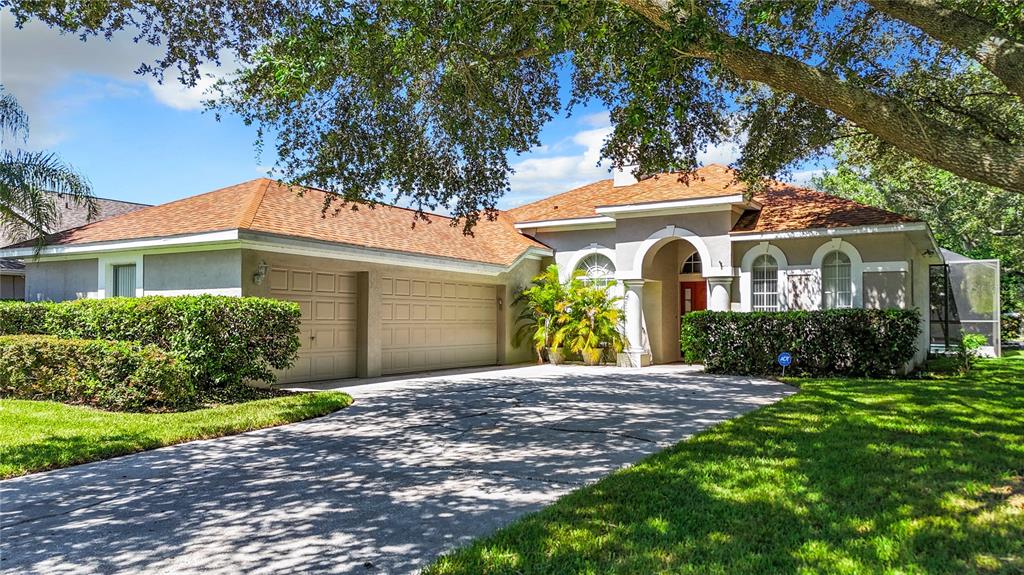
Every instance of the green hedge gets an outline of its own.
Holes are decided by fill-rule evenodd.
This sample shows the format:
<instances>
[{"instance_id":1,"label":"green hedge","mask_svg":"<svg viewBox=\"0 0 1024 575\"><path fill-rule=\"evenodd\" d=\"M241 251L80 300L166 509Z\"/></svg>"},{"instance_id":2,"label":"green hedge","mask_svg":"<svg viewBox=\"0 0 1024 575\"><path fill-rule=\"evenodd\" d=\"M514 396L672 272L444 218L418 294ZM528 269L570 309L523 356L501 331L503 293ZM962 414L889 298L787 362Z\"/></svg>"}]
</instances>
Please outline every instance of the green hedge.
<instances>
[{"instance_id":1,"label":"green hedge","mask_svg":"<svg viewBox=\"0 0 1024 575\"><path fill-rule=\"evenodd\" d=\"M900 372L904 365L915 355L920 327L920 316L916 310L885 310L851 309L845 310L771 312L746 313L701 311L685 315L681 323L681 346L685 359L692 363L703 363L707 372L746 375L770 375L779 373L778 354L786 350L793 355L793 364L787 368L787 374L814 376L839 375L862 376L884 376Z\"/></svg>"},{"instance_id":2,"label":"green hedge","mask_svg":"<svg viewBox=\"0 0 1024 575\"><path fill-rule=\"evenodd\" d=\"M61 337L134 341L155 345L176 355L189 366L192 378L203 391L233 386L247 380L274 383L273 369L285 369L293 363L300 345L298 336L300 313L298 304L273 299L202 295L194 296L123 298L72 301L54 304L46 315L45 325L47 333Z\"/></svg>"},{"instance_id":3,"label":"green hedge","mask_svg":"<svg viewBox=\"0 0 1024 575\"><path fill-rule=\"evenodd\" d=\"M64 339L51 336L29 335L0 336L0 396L11 398L57 401L67 403L88 405L116 411L143 411L179 409L192 406L197 400L196 388L191 382L187 367L172 355L153 345L96 340Z\"/></svg>"},{"instance_id":4,"label":"green hedge","mask_svg":"<svg viewBox=\"0 0 1024 575\"><path fill-rule=\"evenodd\" d=\"M1 301L0 306L0 335L31 334L46 334L45 321L47 313L54 304L48 302L28 303L17 301Z\"/></svg>"},{"instance_id":5,"label":"green hedge","mask_svg":"<svg viewBox=\"0 0 1024 575\"><path fill-rule=\"evenodd\" d=\"M189 366L192 379L203 390L224 389L248 380L271 383L275 380L271 370L288 368L295 359L300 344L298 336L300 312L297 304L273 299L202 295L194 296L123 298L72 301L57 303L5 303L0 306L0 334L47 334L67 338L131 341L155 345L178 356Z\"/></svg>"}]
</instances>

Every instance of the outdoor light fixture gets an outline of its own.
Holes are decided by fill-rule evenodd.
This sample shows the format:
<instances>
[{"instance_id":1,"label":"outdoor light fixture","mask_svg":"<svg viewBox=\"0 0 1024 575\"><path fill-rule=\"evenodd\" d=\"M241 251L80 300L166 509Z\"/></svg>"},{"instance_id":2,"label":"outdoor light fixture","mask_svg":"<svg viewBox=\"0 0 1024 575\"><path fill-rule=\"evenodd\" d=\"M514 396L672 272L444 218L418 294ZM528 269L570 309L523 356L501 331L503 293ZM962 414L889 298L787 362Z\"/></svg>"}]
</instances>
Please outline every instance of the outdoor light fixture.
<instances>
[{"instance_id":1,"label":"outdoor light fixture","mask_svg":"<svg viewBox=\"0 0 1024 575\"><path fill-rule=\"evenodd\" d=\"M266 277L269 267L265 261L261 261L257 267L257 269L253 276L253 282L257 285L261 285Z\"/></svg>"}]
</instances>

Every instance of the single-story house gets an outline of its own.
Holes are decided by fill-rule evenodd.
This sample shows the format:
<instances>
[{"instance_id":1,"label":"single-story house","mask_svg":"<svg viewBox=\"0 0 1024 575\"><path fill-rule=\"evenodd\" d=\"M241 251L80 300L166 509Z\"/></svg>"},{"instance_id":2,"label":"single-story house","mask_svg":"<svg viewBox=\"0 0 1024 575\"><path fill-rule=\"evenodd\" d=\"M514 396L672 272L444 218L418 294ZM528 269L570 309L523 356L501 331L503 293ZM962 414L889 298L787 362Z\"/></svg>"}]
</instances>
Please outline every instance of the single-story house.
<instances>
[{"instance_id":1,"label":"single-story house","mask_svg":"<svg viewBox=\"0 0 1024 575\"><path fill-rule=\"evenodd\" d=\"M102 198L94 198L97 212L90 218L86 207L71 201L64 195L50 192L49 194L56 206L57 222L54 232L68 229L133 211L149 206L145 204ZM0 300L25 300L25 265L16 258L0 258ZM0 246L7 246L19 240L0 229Z\"/></svg>"},{"instance_id":2,"label":"single-story house","mask_svg":"<svg viewBox=\"0 0 1024 575\"><path fill-rule=\"evenodd\" d=\"M25 258L27 300L208 293L279 298L299 302L303 314L302 349L296 365L280 378L287 382L353 377L529 361L532 352L512 346L515 312L508 303L547 263L556 262L566 275L579 268L594 280L613 279L624 298L627 359L636 365L679 361L678 331L681 314L700 309L744 311L857 307L929 308L929 267L944 262L926 223L809 189L774 182L750 198L727 167L709 164L684 182L677 174L661 174L638 181L624 173L483 219L469 236L447 218L435 215L414 225L413 212L399 207L352 205L323 212L324 191L293 188L268 179L259 179L93 223L53 235L36 260L27 246L0 251L0 256ZM923 360L929 347L928 313L924 314L917 362Z\"/></svg>"}]
</instances>

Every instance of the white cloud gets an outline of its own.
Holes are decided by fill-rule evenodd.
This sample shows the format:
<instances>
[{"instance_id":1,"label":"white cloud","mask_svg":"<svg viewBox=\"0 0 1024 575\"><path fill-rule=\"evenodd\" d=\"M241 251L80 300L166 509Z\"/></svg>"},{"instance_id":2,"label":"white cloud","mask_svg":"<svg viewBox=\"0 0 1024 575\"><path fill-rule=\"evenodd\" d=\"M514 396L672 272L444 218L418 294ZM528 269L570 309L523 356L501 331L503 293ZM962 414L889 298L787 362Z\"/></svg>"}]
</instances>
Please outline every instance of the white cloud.
<instances>
[{"instance_id":1,"label":"white cloud","mask_svg":"<svg viewBox=\"0 0 1024 575\"><path fill-rule=\"evenodd\" d=\"M162 54L162 48L132 41L130 31L123 31L108 41L101 37L93 37L84 42L72 34L62 34L37 21L28 21L22 29L15 29L12 15L7 10L0 12L0 81L16 98L29 115L32 130L31 147L53 144L70 135L62 124L63 116L91 99L138 96L140 87L149 91L152 97L163 104L179 110L201 109L205 91L214 80L204 76L195 88L182 87L171 72L162 85L150 76L141 76L134 73L141 63L153 61ZM74 81L71 94L55 99L54 92ZM104 81L77 81L86 76L98 77ZM216 68L203 67L203 73L212 73Z\"/></svg>"},{"instance_id":2,"label":"white cloud","mask_svg":"<svg viewBox=\"0 0 1024 575\"><path fill-rule=\"evenodd\" d=\"M511 193L501 200L502 207L511 207L572 189L590 182L610 177L607 163L599 164L601 146L611 132L610 126L582 130L566 140L578 153L541 157L529 157L513 164L514 173L510 177ZM536 149L530 154L544 154Z\"/></svg>"}]
</instances>

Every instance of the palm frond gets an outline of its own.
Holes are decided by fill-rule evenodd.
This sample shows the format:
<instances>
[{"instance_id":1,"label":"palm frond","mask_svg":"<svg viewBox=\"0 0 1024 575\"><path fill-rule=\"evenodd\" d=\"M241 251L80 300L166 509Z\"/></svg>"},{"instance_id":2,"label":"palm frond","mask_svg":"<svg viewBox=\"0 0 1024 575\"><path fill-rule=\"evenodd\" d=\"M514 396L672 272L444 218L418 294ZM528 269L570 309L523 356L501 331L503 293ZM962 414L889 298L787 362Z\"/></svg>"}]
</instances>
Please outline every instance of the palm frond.
<instances>
[{"instance_id":1,"label":"palm frond","mask_svg":"<svg viewBox=\"0 0 1024 575\"><path fill-rule=\"evenodd\" d=\"M19 240L26 240L33 237L37 239L37 253L44 244L46 234L56 230L60 224L57 197L87 209L87 216L90 220L98 214L98 207L92 195L91 187L86 179L53 153L3 150L0 160L0 225L13 237Z\"/></svg>"},{"instance_id":2,"label":"palm frond","mask_svg":"<svg viewBox=\"0 0 1024 575\"><path fill-rule=\"evenodd\" d=\"M15 138L21 137L22 141L27 140L29 129L28 116L12 94L0 84L0 144L4 143L8 135Z\"/></svg>"}]
</instances>

